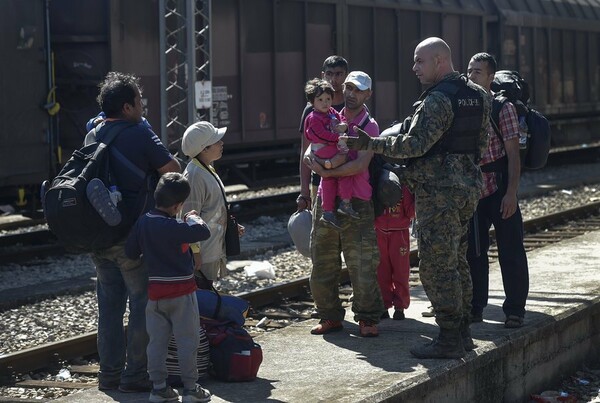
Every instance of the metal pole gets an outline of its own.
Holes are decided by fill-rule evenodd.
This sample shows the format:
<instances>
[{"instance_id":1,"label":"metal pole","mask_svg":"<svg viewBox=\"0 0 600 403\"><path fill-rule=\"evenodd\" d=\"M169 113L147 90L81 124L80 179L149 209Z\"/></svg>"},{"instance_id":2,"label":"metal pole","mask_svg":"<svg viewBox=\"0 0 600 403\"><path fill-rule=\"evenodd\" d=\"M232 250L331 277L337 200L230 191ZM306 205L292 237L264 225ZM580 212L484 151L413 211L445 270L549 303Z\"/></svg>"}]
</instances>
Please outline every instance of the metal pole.
<instances>
[{"instance_id":1,"label":"metal pole","mask_svg":"<svg viewBox=\"0 0 600 403\"><path fill-rule=\"evenodd\" d=\"M187 44L186 42L187 54L186 60L187 66L187 107L188 112L187 127L196 121L195 94L196 68L195 64L196 58L196 45L195 22L195 1L187 1L186 6Z\"/></svg>"},{"instance_id":2,"label":"metal pole","mask_svg":"<svg viewBox=\"0 0 600 403\"><path fill-rule=\"evenodd\" d=\"M167 80L166 73L167 75L166 66L166 29L165 0L159 0L159 33L160 37L159 42L159 52L160 56L159 63L160 89L160 136L162 143L168 147L167 119Z\"/></svg>"}]
</instances>

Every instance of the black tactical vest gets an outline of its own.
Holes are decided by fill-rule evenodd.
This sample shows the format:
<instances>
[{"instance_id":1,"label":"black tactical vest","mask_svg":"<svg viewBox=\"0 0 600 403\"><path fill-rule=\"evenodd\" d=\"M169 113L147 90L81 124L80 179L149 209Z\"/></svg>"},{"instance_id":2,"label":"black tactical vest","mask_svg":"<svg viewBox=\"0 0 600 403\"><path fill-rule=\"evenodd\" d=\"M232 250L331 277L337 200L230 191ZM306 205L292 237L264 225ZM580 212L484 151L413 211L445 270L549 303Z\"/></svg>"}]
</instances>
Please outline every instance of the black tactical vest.
<instances>
[{"instance_id":1,"label":"black tactical vest","mask_svg":"<svg viewBox=\"0 0 600 403\"><path fill-rule=\"evenodd\" d=\"M429 89L426 93L422 95L422 100L430 91L439 91L443 93L451 100L454 117L452 124L449 130L444 133L440 139L425 155L438 154L474 154L479 161L480 157L479 141L483 115L483 98L481 93L467 83L467 78L462 75L455 79L444 80Z\"/></svg>"}]
</instances>

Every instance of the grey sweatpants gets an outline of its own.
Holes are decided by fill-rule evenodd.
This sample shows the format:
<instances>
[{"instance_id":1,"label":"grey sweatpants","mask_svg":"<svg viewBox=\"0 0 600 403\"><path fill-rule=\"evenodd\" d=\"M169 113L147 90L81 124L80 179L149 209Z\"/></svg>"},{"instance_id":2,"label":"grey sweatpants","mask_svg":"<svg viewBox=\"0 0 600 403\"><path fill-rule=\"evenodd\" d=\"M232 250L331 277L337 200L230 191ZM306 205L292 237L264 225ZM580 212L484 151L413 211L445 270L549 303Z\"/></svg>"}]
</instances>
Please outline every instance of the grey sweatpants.
<instances>
[{"instance_id":1,"label":"grey sweatpants","mask_svg":"<svg viewBox=\"0 0 600 403\"><path fill-rule=\"evenodd\" d=\"M192 293L179 297L154 301L149 300L146 307L146 326L149 337L149 343L147 349L149 379L154 383L159 384L166 380L168 375L166 364L168 342L173 333L176 342L182 383L186 389L194 389L198 378L197 361L197 351L199 343L199 335L200 321L196 293Z\"/></svg>"}]
</instances>

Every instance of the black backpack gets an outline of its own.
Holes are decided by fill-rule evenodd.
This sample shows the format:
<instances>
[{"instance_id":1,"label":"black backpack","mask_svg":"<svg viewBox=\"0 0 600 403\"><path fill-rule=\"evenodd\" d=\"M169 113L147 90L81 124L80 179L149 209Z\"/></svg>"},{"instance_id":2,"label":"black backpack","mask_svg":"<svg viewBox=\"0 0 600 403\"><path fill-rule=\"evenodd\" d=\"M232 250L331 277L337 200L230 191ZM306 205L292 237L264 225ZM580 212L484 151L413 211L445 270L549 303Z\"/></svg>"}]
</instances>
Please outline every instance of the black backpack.
<instances>
[{"instance_id":1,"label":"black backpack","mask_svg":"<svg viewBox=\"0 0 600 403\"><path fill-rule=\"evenodd\" d=\"M76 150L50 185L42 194L44 212L49 228L63 245L69 250L79 252L93 252L111 247L126 237L133 223L137 217L131 217L131 213L125 210L124 203L119 203L117 207L123 218L119 224L114 226L108 225L89 202L86 192L89 181L95 178L99 178L107 188L115 184L111 176L109 164L109 146L119 133L136 123L120 121L106 125L102 124L95 129L100 140Z\"/></svg>"},{"instance_id":2,"label":"black backpack","mask_svg":"<svg viewBox=\"0 0 600 403\"><path fill-rule=\"evenodd\" d=\"M501 70L496 72L491 88L495 95L495 100L493 104L491 118L494 131L502 141L499 131L499 115L504 103L508 101L515 105L520 125L528 134L520 139L521 153L521 166L528 169L542 169L546 164L550 149L551 141L551 132L549 122L540 112L528 107L530 96L529 84L515 71Z\"/></svg>"}]
</instances>

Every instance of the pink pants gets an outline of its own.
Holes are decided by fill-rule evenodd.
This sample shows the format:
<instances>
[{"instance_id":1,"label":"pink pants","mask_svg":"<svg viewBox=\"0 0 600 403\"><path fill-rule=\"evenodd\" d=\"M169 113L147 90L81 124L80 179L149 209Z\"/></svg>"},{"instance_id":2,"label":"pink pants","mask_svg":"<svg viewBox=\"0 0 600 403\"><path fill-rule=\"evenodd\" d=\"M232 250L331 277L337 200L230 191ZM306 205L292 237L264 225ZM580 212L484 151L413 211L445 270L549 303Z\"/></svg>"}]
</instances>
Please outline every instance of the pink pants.
<instances>
[{"instance_id":1,"label":"pink pants","mask_svg":"<svg viewBox=\"0 0 600 403\"><path fill-rule=\"evenodd\" d=\"M407 309L410 303L409 283L410 265L410 248L409 229L396 230L392 231L383 231L376 229L377 239L380 255L380 262L377 268L377 276L384 303L386 309L393 307L399 309Z\"/></svg>"}]
</instances>

